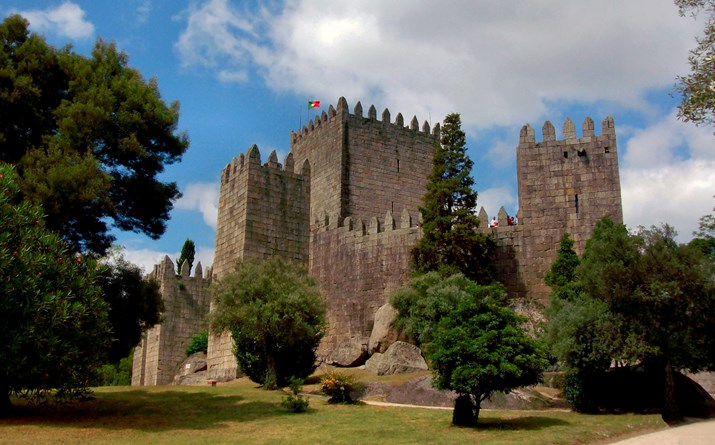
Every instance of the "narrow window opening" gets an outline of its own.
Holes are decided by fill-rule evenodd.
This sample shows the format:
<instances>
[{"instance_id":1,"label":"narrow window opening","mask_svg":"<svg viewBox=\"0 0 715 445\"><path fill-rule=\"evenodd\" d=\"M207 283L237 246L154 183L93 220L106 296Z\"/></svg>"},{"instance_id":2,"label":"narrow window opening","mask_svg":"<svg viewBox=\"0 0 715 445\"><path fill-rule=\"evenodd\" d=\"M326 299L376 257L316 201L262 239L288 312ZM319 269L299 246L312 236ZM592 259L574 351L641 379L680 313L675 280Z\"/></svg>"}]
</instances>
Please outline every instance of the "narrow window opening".
<instances>
[{"instance_id":1,"label":"narrow window opening","mask_svg":"<svg viewBox=\"0 0 715 445\"><path fill-rule=\"evenodd\" d=\"M400 170L400 161L401 160L397 159L397 171L399 174Z\"/></svg>"},{"instance_id":2,"label":"narrow window opening","mask_svg":"<svg viewBox=\"0 0 715 445\"><path fill-rule=\"evenodd\" d=\"M575 205L576 213L579 213L579 200L578 195L575 195Z\"/></svg>"},{"instance_id":3,"label":"narrow window opening","mask_svg":"<svg viewBox=\"0 0 715 445\"><path fill-rule=\"evenodd\" d=\"M563 152L563 157L567 159L568 159L568 152L566 151Z\"/></svg>"},{"instance_id":4,"label":"narrow window opening","mask_svg":"<svg viewBox=\"0 0 715 445\"><path fill-rule=\"evenodd\" d=\"M606 154L610 153L610 148L609 146L605 146L604 150Z\"/></svg>"},{"instance_id":5,"label":"narrow window opening","mask_svg":"<svg viewBox=\"0 0 715 445\"><path fill-rule=\"evenodd\" d=\"M395 213L394 212L394 201L391 201L391 212Z\"/></svg>"}]
</instances>

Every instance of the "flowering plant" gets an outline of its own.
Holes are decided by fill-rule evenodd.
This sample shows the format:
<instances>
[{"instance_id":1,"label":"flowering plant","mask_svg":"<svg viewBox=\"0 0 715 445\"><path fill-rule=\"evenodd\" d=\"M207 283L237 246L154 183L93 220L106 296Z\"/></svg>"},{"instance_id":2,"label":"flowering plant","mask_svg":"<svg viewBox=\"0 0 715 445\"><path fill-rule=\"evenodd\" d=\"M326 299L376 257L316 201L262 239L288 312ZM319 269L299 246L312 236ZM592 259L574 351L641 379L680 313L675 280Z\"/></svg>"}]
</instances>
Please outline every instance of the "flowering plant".
<instances>
[{"instance_id":1,"label":"flowering plant","mask_svg":"<svg viewBox=\"0 0 715 445\"><path fill-rule=\"evenodd\" d=\"M344 403L348 404L353 403L350 393L356 389L356 384L355 379L351 376L338 373L334 371L330 371L321 378L321 392L331 398L327 401L330 403Z\"/></svg>"}]
</instances>

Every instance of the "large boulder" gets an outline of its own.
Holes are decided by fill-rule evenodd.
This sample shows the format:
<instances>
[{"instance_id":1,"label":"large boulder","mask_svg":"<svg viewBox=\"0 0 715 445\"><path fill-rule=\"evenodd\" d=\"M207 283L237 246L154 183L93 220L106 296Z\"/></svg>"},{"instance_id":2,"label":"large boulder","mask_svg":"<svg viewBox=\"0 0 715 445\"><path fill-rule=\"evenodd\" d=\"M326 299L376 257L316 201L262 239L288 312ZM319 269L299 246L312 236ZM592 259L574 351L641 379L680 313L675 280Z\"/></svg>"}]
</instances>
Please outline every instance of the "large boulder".
<instances>
[{"instance_id":1,"label":"large boulder","mask_svg":"<svg viewBox=\"0 0 715 445\"><path fill-rule=\"evenodd\" d=\"M202 352L197 352L188 357L179 366L174 381L174 385L187 385L191 384L202 383L206 381L207 359L206 354Z\"/></svg>"},{"instance_id":2,"label":"large boulder","mask_svg":"<svg viewBox=\"0 0 715 445\"><path fill-rule=\"evenodd\" d=\"M428 370L428 365L422 356L419 348L406 342L396 341L383 353L375 353L365 364L366 369L379 375L388 375Z\"/></svg>"},{"instance_id":3,"label":"large boulder","mask_svg":"<svg viewBox=\"0 0 715 445\"><path fill-rule=\"evenodd\" d=\"M389 303L387 303L378 309L375 315L373 327L368 344L368 354L381 353L385 352L389 346L398 340L399 332L391 326L398 314L397 310Z\"/></svg>"},{"instance_id":4,"label":"large boulder","mask_svg":"<svg viewBox=\"0 0 715 445\"><path fill-rule=\"evenodd\" d=\"M340 344L330 355L327 360L327 363L339 367L355 367L364 364L367 357L367 352L364 345L356 341L348 341Z\"/></svg>"}]
</instances>

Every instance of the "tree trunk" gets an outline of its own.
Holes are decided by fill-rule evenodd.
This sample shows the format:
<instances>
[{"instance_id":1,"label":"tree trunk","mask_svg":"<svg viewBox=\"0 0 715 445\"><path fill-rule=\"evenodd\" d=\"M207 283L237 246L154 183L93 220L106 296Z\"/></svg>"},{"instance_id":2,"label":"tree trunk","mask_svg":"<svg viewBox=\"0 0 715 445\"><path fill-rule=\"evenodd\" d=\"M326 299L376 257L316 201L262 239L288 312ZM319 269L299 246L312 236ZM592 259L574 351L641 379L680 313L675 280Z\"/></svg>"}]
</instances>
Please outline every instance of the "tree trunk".
<instances>
[{"instance_id":1,"label":"tree trunk","mask_svg":"<svg viewBox=\"0 0 715 445\"><path fill-rule=\"evenodd\" d=\"M459 394L455 401L452 422L455 426L464 426L471 427L476 425L477 419L475 416L475 408L470 395L468 394Z\"/></svg>"},{"instance_id":2,"label":"tree trunk","mask_svg":"<svg viewBox=\"0 0 715 445\"><path fill-rule=\"evenodd\" d=\"M679 423L685 421L679 409L676 396L674 377L674 370L668 356L666 356L664 362L664 382L663 403L661 413L663 420L670 425Z\"/></svg>"},{"instance_id":3,"label":"tree trunk","mask_svg":"<svg viewBox=\"0 0 715 445\"><path fill-rule=\"evenodd\" d=\"M13 405L10 400L10 393L9 386L4 382L0 382L0 417L6 417L11 414Z\"/></svg>"},{"instance_id":4,"label":"tree trunk","mask_svg":"<svg viewBox=\"0 0 715 445\"><path fill-rule=\"evenodd\" d=\"M481 406L482 397L480 395L476 395L474 399L474 412L475 424L478 422Z\"/></svg>"}]
</instances>

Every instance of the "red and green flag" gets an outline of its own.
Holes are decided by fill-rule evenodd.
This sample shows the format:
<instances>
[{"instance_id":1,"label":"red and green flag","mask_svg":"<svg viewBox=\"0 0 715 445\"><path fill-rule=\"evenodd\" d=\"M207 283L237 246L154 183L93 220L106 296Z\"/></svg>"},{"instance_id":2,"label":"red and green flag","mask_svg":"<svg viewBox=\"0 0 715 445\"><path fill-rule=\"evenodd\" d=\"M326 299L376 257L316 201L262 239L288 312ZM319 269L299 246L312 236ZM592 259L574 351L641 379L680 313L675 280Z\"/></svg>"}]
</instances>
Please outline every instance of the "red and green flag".
<instances>
[{"instance_id":1,"label":"red and green flag","mask_svg":"<svg viewBox=\"0 0 715 445\"><path fill-rule=\"evenodd\" d=\"M308 108L311 109L320 108L320 101L308 101Z\"/></svg>"}]
</instances>

